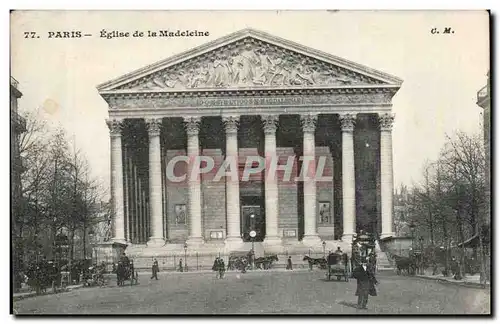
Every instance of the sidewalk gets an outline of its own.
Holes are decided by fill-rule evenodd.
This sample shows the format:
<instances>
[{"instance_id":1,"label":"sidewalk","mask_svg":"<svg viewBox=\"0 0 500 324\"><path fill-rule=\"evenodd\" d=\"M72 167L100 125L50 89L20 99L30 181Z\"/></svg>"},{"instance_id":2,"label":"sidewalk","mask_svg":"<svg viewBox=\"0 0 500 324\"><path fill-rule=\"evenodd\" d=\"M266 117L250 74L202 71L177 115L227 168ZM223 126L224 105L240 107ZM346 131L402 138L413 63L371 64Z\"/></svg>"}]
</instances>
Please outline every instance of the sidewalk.
<instances>
[{"instance_id":1,"label":"sidewalk","mask_svg":"<svg viewBox=\"0 0 500 324\"><path fill-rule=\"evenodd\" d=\"M23 299L37 296L36 291L27 291L23 292L15 293L13 295L13 301L21 300ZM81 288L83 287L83 283L78 285L71 285L64 288L63 289L59 288L56 293L66 292ZM37 295L40 296L49 295L54 293L51 288L47 288L47 292L43 294Z\"/></svg>"},{"instance_id":2,"label":"sidewalk","mask_svg":"<svg viewBox=\"0 0 500 324\"><path fill-rule=\"evenodd\" d=\"M490 288L490 283L488 282L484 285L480 283L480 280L479 275L466 276L465 278L461 280L456 280L452 278L454 277L445 277L441 274L442 275L416 275L416 277L422 278L424 279L433 280L444 283L448 283L455 284L468 287L481 288Z\"/></svg>"},{"instance_id":3,"label":"sidewalk","mask_svg":"<svg viewBox=\"0 0 500 324\"><path fill-rule=\"evenodd\" d=\"M309 268L300 268L291 270L287 270L284 268L275 268L277 269L257 270L247 270L247 273L255 273L278 272L300 272L309 271ZM168 274L183 274L206 273L216 273L212 270L207 270L203 269L205 270L197 270L181 272L177 271L170 271L172 270L166 271L164 270L159 272L160 275L161 273ZM142 269L137 271L140 274L147 274L151 275L151 270L147 271ZM229 270L225 272L228 273L241 273L241 271L239 270ZM317 270L316 268L312 271ZM325 270L320 270L323 271L327 271Z\"/></svg>"}]
</instances>

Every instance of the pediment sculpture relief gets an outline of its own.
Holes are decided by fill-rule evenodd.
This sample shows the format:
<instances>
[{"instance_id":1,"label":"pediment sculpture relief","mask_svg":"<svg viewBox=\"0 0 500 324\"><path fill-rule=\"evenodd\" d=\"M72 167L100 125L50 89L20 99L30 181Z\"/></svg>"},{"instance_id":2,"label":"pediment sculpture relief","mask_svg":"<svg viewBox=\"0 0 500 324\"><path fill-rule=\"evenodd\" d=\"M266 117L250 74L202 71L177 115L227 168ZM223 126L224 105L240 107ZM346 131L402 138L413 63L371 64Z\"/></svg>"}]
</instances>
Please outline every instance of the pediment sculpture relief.
<instances>
[{"instance_id":1,"label":"pediment sculpture relief","mask_svg":"<svg viewBox=\"0 0 500 324\"><path fill-rule=\"evenodd\" d=\"M175 89L216 88L246 87L295 86L330 86L378 83L374 80L370 80L365 77L319 61L309 58L305 56L275 47L247 43L238 49L221 49L216 53L208 53L205 57L179 64L145 78L141 83L132 85L124 85L123 89L150 90Z\"/></svg>"}]
</instances>

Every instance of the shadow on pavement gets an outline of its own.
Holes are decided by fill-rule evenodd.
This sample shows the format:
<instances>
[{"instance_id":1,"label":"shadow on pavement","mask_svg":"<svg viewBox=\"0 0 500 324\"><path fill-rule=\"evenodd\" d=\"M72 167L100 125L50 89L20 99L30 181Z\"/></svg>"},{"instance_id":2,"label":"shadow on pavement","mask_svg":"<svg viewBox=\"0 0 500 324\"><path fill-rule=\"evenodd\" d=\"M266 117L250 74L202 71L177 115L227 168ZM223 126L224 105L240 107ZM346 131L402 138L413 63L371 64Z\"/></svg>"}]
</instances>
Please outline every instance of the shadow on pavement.
<instances>
[{"instance_id":1,"label":"shadow on pavement","mask_svg":"<svg viewBox=\"0 0 500 324\"><path fill-rule=\"evenodd\" d=\"M331 279L329 280L326 278L322 278L317 280L324 282L337 283L337 284L342 283L348 283L348 281L342 280Z\"/></svg>"},{"instance_id":2,"label":"shadow on pavement","mask_svg":"<svg viewBox=\"0 0 500 324\"><path fill-rule=\"evenodd\" d=\"M349 307L356 308L357 310L357 303L345 301L342 301L338 302L338 304Z\"/></svg>"}]
</instances>

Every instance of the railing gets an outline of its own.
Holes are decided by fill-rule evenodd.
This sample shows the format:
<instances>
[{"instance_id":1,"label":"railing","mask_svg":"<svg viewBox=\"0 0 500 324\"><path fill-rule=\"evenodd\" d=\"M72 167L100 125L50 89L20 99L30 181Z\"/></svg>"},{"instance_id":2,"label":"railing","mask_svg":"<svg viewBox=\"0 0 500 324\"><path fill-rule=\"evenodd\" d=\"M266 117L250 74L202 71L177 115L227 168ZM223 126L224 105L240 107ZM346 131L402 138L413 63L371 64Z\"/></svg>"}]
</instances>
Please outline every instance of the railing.
<instances>
[{"instance_id":1,"label":"railing","mask_svg":"<svg viewBox=\"0 0 500 324\"><path fill-rule=\"evenodd\" d=\"M160 271L180 271L180 266L179 262L182 258L183 271L191 272L192 271L211 270L216 257L220 257L224 260L226 268L228 266L229 256L231 255L215 253L212 254L188 254L187 258L183 255L165 255L156 257ZM277 254L278 261L272 261L272 269L285 269L287 264L288 257L291 256L294 270L295 269L303 268L304 269L309 267L307 261L302 260L306 255L312 258L322 258L324 257L323 253L312 253L312 251L299 255ZM153 258L144 256L129 256L134 263L134 267L139 270L145 270L150 271L153 264Z\"/></svg>"},{"instance_id":2,"label":"railing","mask_svg":"<svg viewBox=\"0 0 500 324\"><path fill-rule=\"evenodd\" d=\"M486 85L477 92L477 102L481 102L482 101L489 96L489 92L488 85Z\"/></svg>"}]
</instances>

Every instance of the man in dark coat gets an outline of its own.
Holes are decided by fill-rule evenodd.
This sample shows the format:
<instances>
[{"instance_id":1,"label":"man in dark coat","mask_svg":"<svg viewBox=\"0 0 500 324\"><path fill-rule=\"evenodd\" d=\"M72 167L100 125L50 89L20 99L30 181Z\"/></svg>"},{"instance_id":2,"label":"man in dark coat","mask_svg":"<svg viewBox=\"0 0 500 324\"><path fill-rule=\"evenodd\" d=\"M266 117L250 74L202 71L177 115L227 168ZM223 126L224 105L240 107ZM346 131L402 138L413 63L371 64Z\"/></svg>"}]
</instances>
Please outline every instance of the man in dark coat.
<instances>
[{"instance_id":1,"label":"man in dark coat","mask_svg":"<svg viewBox=\"0 0 500 324\"><path fill-rule=\"evenodd\" d=\"M293 270L291 256L289 256L287 261L287 265L286 269L289 270Z\"/></svg>"},{"instance_id":2,"label":"man in dark coat","mask_svg":"<svg viewBox=\"0 0 500 324\"><path fill-rule=\"evenodd\" d=\"M355 295L358 296L358 305L357 305L359 309L366 309L367 307L368 296L378 296L375 288L375 284L379 284L375 277L375 273L372 265L368 264L364 259L362 264L356 267L353 272L353 276L357 279L357 289Z\"/></svg>"},{"instance_id":3,"label":"man in dark coat","mask_svg":"<svg viewBox=\"0 0 500 324\"><path fill-rule=\"evenodd\" d=\"M214 263L212 269L212 270L216 272L216 279L218 279L220 274L220 264L219 257L216 257L215 261L214 259Z\"/></svg>"},{"instance_id":4,"label":"man in dark coat","mask_svg":"<svg viewBox=\"0 0 500 324\"><path fill-rule=\"evenodd\" d=\"M219 277L220 279L224 278L225 268L225 264L223 258L219 258L218 263L218 267Z\"/></svg>"},{"instance_id":5,"label":"man in dark coat","mask_svg":"<svg viewBox=\"0 0 500 324\"><path fill-rule=\"evenodd\" d=\"M159 271L159 267L157 259L155 257L152 267L152 275L151 279L153 279L153 278L157 280L158 280L157 274Z\"/></svg>"}]
</instances>

